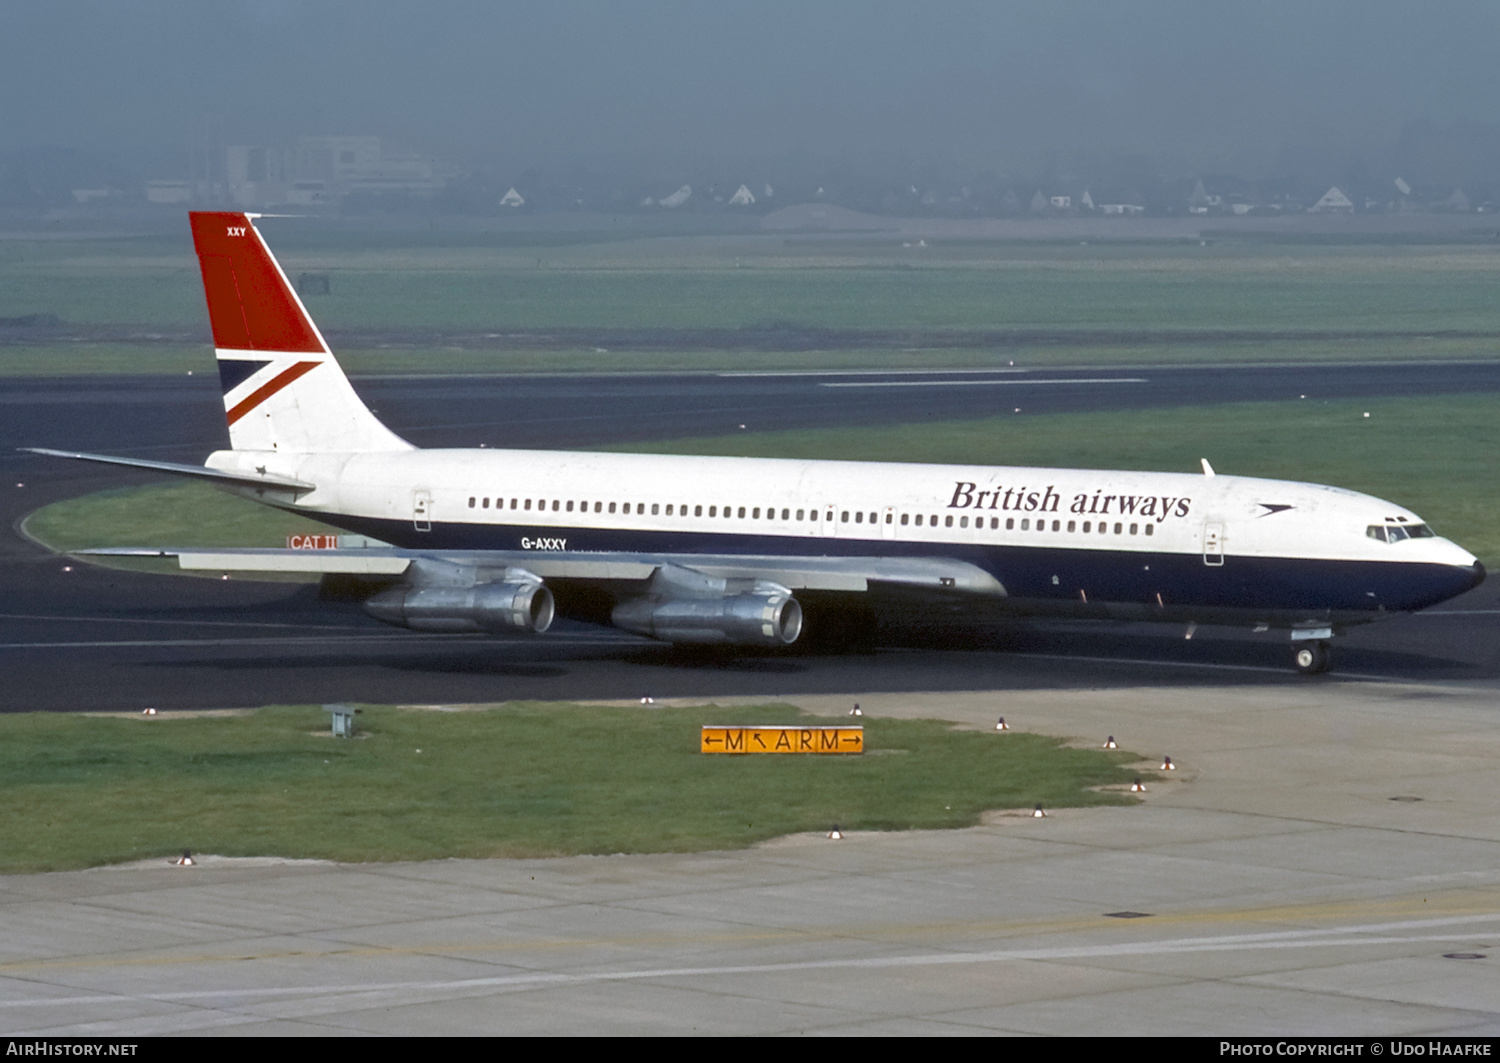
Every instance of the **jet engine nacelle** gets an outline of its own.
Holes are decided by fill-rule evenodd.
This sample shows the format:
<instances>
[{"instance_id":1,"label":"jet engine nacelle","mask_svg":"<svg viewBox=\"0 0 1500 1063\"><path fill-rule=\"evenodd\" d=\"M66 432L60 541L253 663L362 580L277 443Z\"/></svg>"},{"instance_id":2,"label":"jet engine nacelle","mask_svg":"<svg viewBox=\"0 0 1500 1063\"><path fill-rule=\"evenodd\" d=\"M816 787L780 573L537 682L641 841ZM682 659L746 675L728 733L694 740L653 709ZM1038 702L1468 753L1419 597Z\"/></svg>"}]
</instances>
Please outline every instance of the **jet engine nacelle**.
<instances>
[{"instance_id":1,"label":"jet engine nacelle","mask_svg":"<svg viewBox=\"0 0 1500 1063\"><path fill-rule=\"evenodd\" d=\"M421 631L457 633L462 632L545 632L553 621L555 607L551 591L541 582L520 581L486 583L463 587L444 586L428 587L397 586L376 594L366 601L365 608L371 615L385 622Z\"/></svg>"},{"instance_id":2,"label":"jet engine nacelle","mask_svg":"<svg viewBox=\"0 0 1500 1063\"><path fill-rule=\"evenodd\" d=\"M803 619L801 607L788 588L758 581L754 588L746 592L713 597L639 598L618 604L611 613L612 623L626 630L674 643L751 645L781 647L795 642L801 632Z\"/></svg>"}]
</instances>

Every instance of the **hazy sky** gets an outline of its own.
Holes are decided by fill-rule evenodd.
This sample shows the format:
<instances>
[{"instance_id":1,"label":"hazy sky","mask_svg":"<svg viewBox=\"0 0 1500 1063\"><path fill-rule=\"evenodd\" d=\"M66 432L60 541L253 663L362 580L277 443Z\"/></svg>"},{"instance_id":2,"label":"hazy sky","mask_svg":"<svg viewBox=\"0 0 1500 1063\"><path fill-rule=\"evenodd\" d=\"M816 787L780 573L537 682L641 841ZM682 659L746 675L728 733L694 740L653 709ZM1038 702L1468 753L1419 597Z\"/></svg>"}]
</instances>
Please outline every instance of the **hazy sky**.
<instances>
[{"instance_id":1,"label":"hazy sky","mask_svg":"<svg viewBox=\"0 0 1500 1063\"><path fill-rule=\"evenodd\" d=\"M1368 152L1390 142L1408 119L1500 121L1500 5L1491 0L1415 3L1386 0L1262 0L1233 6L1171 0L1005 2L760 2L651 0L519 2L218 0L0 0L0 148L39 144L171 154L212 116L223 116L230 142L288 143L301 133L372 133L461 161L491 161L507 167L628 159L649 166L694 160L930 158L1015 170L1083 157L1135 152L1162 166L1268 172L1286 151Z\"/></svg>"}]
</instances>

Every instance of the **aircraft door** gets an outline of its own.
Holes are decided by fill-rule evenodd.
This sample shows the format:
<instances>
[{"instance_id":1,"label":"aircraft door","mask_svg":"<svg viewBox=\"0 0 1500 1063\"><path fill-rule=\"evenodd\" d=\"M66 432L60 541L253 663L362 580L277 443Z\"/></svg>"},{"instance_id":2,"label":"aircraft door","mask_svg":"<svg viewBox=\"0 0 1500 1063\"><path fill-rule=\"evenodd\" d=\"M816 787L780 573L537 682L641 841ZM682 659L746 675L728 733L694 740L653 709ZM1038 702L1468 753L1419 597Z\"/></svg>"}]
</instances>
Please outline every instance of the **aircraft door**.
<instances>
[{"instance_id":1,"label":"aircraft door","mask_svg":"<svg viewBox=\"0 0 1500 1063\"><path fill-rule=\"evenodd\" d=\"M431 528L431 495L429 491L419 491L413 493L413 517L414 529L419 532L429 532Z\"/></svg>"},{"instance_id":2,"label":"aircraft door","mask_svg":"<svg viewBox=\"0 0 1500 1063\"><path fill-rule=\"evenodd\" d=\"M1203 560L1205 565L1212 566L1222 566L1224 559L1224 524L1220 521L1209 520L1204 526L1203 543Z\"/></svg>"}]
</instances>

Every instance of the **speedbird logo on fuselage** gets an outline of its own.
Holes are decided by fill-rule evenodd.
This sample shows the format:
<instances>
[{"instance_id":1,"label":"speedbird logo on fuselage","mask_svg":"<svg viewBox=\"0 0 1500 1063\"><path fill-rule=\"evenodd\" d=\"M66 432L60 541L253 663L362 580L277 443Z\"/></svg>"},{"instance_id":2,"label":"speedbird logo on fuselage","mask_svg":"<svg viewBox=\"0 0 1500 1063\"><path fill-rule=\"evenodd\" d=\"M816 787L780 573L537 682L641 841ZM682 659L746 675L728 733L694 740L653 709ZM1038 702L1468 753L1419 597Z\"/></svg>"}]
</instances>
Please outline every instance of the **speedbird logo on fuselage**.
<instances>
[{"instance_id":1,"label":"speedbird logo on fuselage","mask_svg":"<svg viewBox=\"0 0 1500 1063\"><path fill-rule=\"evenodd\" d=\"M957 481L948 509L978 509L1054 513L1058 512L1064 497L1057 494L1053 484L1037 491L1024 486L980 490L975 482ZM1078 493L1067 511L1077 515L1130 515L1161 520L1171 517L1186 518L1192 505L1189 497L1107 494L1100 488L1092 494Z\"/></svg>"}]
</instances>

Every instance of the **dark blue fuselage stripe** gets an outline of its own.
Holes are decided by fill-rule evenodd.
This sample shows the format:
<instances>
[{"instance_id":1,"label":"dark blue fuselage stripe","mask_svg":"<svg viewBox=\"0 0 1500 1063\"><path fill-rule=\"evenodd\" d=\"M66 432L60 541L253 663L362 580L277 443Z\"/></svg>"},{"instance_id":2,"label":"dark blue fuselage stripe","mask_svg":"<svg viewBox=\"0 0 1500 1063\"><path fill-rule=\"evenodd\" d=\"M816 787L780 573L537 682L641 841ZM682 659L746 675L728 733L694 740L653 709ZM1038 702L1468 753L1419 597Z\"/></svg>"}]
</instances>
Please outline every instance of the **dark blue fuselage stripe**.
<instances>
[{"instance_id":1,"label":"dark blue fuselage stripe","mask_svg":"<svg viewBox=\"0 0 1500 1063\"><path fill-rule=\"evenodd\" d=\"M737 532L711 533L684 531L432 522L430 531L418 532L412 522L328 514L326 522L409 549L556 551L831 557L850 556L947 557L973 564L999 579L1012 599L1088 604L1119 603L1175 609L1197 608L1282 614L1359 614L1375 620L1381 613L1413 611L1452 597L1477 584L1483 572L1466 567L1413 563L1226 556L1222 566L1205 565L1201 555L1066 547L1051 544L1023 545L968 544L791 536Z\"/></svg>"}]
</instances>

